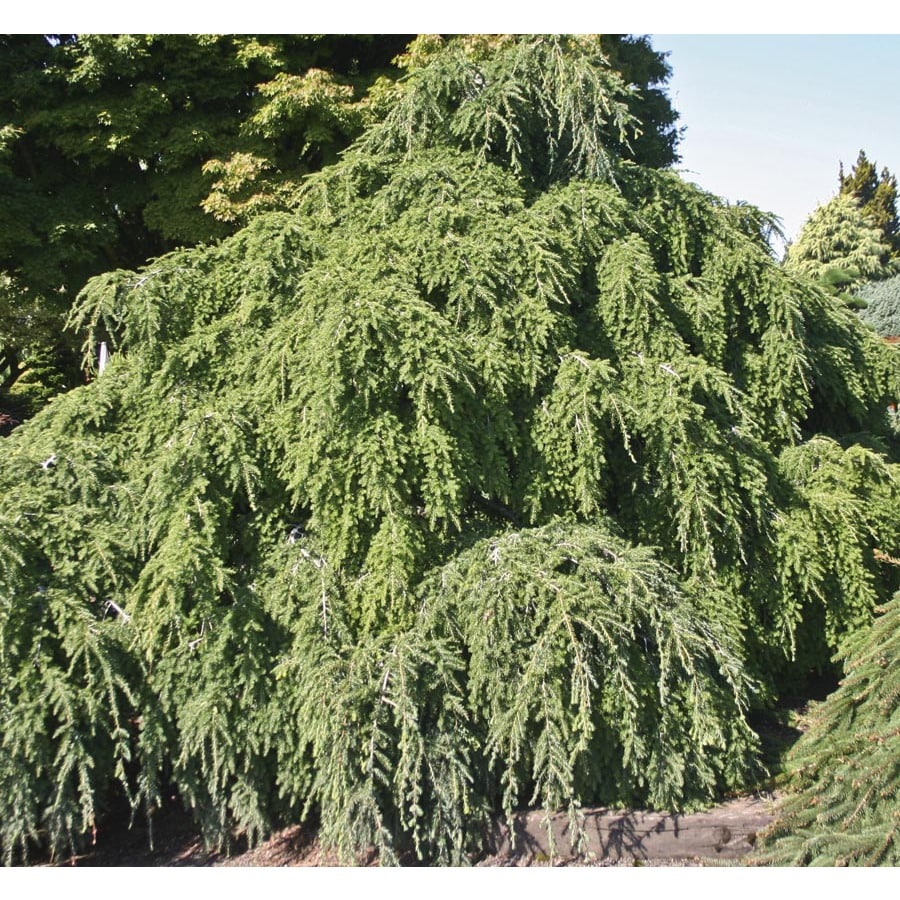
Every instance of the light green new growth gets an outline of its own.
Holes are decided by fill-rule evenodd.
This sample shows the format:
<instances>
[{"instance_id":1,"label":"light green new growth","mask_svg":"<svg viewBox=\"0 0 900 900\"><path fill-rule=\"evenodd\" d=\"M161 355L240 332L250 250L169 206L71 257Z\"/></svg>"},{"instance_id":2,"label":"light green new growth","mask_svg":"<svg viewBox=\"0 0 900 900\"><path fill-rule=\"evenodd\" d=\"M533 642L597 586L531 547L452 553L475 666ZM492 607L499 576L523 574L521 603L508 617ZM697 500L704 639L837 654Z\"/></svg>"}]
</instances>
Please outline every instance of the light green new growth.
<instances>
[{"instance_id":1,"label":"light green new growth","mask_svg":"<svg viewBox=\"0 0 900 900\"><path fill-rule=\"evenodd\" d=\"M829 269L840 269L849 273L859 282L883 278L891 274L891 246L876 223L864 215L855 195L841 193L819 207L809 216L796 242L789 248L785 263L788 270L821 279Z\"/></svg>"}]
</instances>

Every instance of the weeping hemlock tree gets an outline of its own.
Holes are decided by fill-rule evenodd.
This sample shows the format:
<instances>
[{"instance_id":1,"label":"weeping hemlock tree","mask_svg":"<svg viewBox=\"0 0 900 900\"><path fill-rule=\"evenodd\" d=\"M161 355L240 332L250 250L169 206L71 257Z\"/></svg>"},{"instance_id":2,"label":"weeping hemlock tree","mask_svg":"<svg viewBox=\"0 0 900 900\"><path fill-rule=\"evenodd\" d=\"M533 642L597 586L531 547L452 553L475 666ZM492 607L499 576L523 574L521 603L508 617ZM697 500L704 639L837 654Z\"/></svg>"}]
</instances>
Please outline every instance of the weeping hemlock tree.
<instances>
[{"instance_id":1,"label":"weeping hemlock tree","mask_svg":"<svg viewBox=\"0 0 900 900\"><path fill-rule=\"evenodd\" d=\"M897 585L872 550L893 553L898 543L898 477L886 458L885 405L898 394L895 358L855 317L813 285L778 268L764 238L772 223L751 207L730 207L667 173L620 162L608 147L634 130L623 85L589 39L518 38L480 48L454 40L411 69L382 123L369 129L340 161L309 181L293 212L264 215L220 245L162 256L138 272L114 271L89 283L72 318L89 354L101 337L117 351L96 381L61 397L5 441L0 487L0 841L9 862L40 840L62 853L91 828L112 791L151 813L174 786L212 842L225 843L236 827L255 839L280 823L315 813L324 839L347 856L374 845L386 862L408 849L429 860L464 861L491 815L529 804L568 809L576 830L582 802L685 808L746 784L756 765L757 740L744 716L784 682L825 664Z\"/></svg>"}]
</instances>

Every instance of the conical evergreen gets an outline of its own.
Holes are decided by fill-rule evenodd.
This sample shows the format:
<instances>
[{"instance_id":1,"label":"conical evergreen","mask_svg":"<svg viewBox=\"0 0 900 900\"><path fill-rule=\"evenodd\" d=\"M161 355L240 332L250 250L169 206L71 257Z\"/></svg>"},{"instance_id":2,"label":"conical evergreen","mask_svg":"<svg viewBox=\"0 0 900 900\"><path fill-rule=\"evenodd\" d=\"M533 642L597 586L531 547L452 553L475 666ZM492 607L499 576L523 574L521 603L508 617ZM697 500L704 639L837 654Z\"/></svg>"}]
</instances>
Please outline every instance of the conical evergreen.
<instances>
[{"instance_id":1,"label":"conical evergreen","mask_svg":"<svg viewBox=\"0 0 900 900\"><path fill-rule=\"evenodd\" d=\"M88 283L73 318L89 356L101 338L115 349L109 367L89 385L66 394L5 440L0 482L0 842L8 862L40 839L61 853L91 827L114 786L151 813L174 786L213 842L225 843L235 826L254 837L314 809L325 839L348 856L374 845L387 862L409 847L428 860L464 861L490 815L529 803L568 808L575 828L582 802L685 808L745 784L756 763L757 741L743 716L790 679L827 664L836 648L896 587L895 573L872 553L900 544L900 481L888 458L887 404L900 394L895 356L839 302L775 264L764 235L772 223L751 207L730 207L670 174L618 162L600 137L633 128L622 85L589 39L518 38L473 55L454 41L408 75L390 113L334 165L309 181L293 212L264 215L220 245L161 256L138 272L116 271Z\"/></svg>"},{"instance_id":2,"label":"conical evergreen","mask_svg":"<svg viewBox=\"0 0 900 900\"><path fill-rule=\"evenodd\" d=\"M844 176L842 164L839 173L840 194L853 196L859 203L863 213L881 230L884 242L891 246L895 256L900 244L900 225L898 221L897 198L897 179L885 166L878 175L876 164L869 161L864 151L860 150L858 158L849 175Z\"/></svg>"},{"instance_id":3,"label":"conical evergreen","mask_svg":"<svg viewBox=\"0 0 900 900\"><path fill-rule=\"evenodd\" d=\"M793 272L826 281L829 271L836 269L846 273L849 279L858 284L887 277L894 271L890 261L892 246L877 223L861 206L861 201L852 193L840 193L820 206L808 217L795 244L790 246L785 261L786 268Z\"/></svg>"}]
</instances>

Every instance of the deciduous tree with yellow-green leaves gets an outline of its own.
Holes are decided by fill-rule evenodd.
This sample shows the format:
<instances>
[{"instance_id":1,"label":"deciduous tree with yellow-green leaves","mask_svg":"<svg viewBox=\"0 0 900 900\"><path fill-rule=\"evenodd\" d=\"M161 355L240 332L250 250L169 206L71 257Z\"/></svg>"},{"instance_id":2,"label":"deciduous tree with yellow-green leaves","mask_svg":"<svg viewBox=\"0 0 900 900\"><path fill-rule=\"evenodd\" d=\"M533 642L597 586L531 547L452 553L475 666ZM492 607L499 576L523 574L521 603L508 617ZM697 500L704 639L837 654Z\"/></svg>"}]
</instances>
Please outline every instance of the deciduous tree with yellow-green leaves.
<instances>
[{"instance_id":1,"label":"deciduous tree with yellow-green leaves","mask_svg":"<svg viewBox=\"0 0 900 900\"><path fill-rule=\"evenodd\" d=\"M400 74L391 62L412 36L106 35L0 35L0 308L0 410L14 409L21 419L67 387L83 383L74 347L62 328L73 301L89 278L112 268L135 267L180 245L193 245L227 236L257 211L279 207L304 175L330 162L361 131L369 115L366 93L375 80Z\"/></svg>"}]
</instances>

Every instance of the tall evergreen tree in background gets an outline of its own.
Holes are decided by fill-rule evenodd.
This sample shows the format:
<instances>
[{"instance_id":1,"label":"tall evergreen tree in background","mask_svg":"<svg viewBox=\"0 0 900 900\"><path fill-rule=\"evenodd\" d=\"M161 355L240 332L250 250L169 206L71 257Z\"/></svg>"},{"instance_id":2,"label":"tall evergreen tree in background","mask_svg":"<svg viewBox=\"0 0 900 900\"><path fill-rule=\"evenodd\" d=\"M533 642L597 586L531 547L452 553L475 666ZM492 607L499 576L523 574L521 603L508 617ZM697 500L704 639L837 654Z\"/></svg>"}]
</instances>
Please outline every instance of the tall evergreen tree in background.
<instances>
[{"instance_id":1,"label":"tall evergreen tree in background","mask_svg":"<svg viewBox=\"0 0 900 900\"><path fill-rule=\"evenodd\" d=\"M820 206L808 217L795 244L788 247L784 265L792 271L814 278L827 290L851 308L860 309L866 306L858 288L868 282L877 282L896 274L900 235L898 231L896 178L885 168L879 177L875 166L861 149L857 162L847 176L841 163L839 173L839 193L827 203Z\"/></svg>"},{"instance_id":2,"label":"tall evergreen tree in background","mask_svg":"<svg viewBox=\"0 0 900 900\"><path fill-rule=\"evenodd\" d=\"M410 850L424 859L460 863L477 853L486 824L527 804L567 809L577 838L583 803L687 809L755 782L759 744L746 715L823 668L900 585L884 555L900 556L900 481L886 406L900 395L896 354L815 283L776 264L766 239L772 221L750 206L733 207L666 172L619 157L641 126L628 106L634 95L593 36L417 38L404 53L405 77L369 95L380 112L338 161L306 180L287 209L264 213L220 243L168 253L135 270L116 268L87 282L71 313L89 362L102 335L115 352L102 376L61 396L4 440L0 498L0 847L9 862L43 841L59 854L79 845L116 792L150 816L173 792L194 813L207 841L226 846L236 828L252 839L315 812L323 840L348 857L374 846L385 863Z\"/></svg>"},{"instance_id":3,"label":"tall evergreen tree in background","mask_svg":"<svg viewBox=\"0 0 900 900\"><path fill-rule=\"evenodd\" d=\"M900 224L897 207L897 179L885 166L878 175L876 164L869 161L864 151L860 150L858 159L848 175L844 174L842 163L839 170L839 187L841 195L852 196L857 200L864 215L881 230L884 241L889 244L895 257L900 255Z\"/></svg>"}]
</instances>

